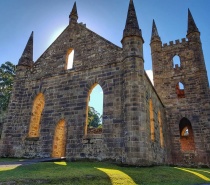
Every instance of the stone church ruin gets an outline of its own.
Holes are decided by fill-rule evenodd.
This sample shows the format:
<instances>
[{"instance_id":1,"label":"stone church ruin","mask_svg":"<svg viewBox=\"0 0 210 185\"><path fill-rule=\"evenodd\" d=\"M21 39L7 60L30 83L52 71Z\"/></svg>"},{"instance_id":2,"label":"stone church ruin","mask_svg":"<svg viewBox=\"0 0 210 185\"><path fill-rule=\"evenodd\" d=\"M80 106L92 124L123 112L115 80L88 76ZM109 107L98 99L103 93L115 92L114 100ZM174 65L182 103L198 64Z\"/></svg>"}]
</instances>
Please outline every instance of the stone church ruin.
<instances>
[{"instance_id":1,"label":"stone church ruin","mask_svg":"<svg viewBox=\"0 0 210 185\"><path fill-rule=\"evenodd\" d=\"M130 0L126 21L121 40L122 47L118 47L87 28L84 24L78 23L78 16L76 2L69 16L69 25L41 56L35 63L33 59L33 32L17 65L17 71L7 117L4 123L0 141L0 156L35 158L56 157L65 157L70 160L92 159L97 160L109 160L123 164L146 166L152 165L167 164L192 166L210 165L210 101L209 86L200 37L200 33L189 9L188 12L188 27L186 38L163 45L155 23L153 20L151 42L151 50L154 78L154 87L144 70L143 46L144 41L138 22L133 1ZM101 133L89 133L87 127L87 113L89 97L92 90L98 83L104 91L103 116L103 127ZM73 63L68 62L69 54L74 56ZM175 57L180 60L180 65L174 62Z\"/></svg>"}]
</instances>

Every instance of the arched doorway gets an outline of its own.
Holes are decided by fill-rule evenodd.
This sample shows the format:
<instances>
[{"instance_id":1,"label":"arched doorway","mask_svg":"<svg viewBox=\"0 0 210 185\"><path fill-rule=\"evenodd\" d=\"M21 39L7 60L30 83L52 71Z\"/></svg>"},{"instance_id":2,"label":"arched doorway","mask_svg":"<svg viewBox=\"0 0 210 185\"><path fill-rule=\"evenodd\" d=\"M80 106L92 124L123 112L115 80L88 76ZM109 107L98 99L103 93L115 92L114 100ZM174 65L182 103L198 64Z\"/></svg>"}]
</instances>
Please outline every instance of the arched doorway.
<instances>
[{"instance_id":1,"label":"arched doorway","mask_svg":"<svg viewBox=\"0 0 210 185\"><path fill-rule=\"evenodd\" d=\"M52 157L55 158L65 157L66 153L65 155L66 149L66 124L64 119L63 119L59 121L56 127L54 136L53 145L52 153Z\"/></svg>"},{"instance_id":2,"label":"arched doorway","mask_svg":"<svg viewBox=\"0 0 210 185\"><path fill-rule=\"evenodd\" d=\"M190 121L186 118L182 118L179 124L180 135L180 139L181 149L183 151L194 151L195 149L194 136L192 127Z\"/></svg>"}]
</instances>

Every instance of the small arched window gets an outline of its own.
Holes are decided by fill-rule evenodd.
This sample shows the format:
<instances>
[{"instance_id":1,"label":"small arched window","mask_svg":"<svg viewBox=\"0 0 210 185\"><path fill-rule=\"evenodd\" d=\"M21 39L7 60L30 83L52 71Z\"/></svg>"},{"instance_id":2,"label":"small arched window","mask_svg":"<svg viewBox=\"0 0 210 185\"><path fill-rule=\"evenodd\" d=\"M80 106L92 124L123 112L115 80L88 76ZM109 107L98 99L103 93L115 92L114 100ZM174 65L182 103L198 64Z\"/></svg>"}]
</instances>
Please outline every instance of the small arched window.
<instances>
[{"instance_id":1,"label":"small arched window","mask_svg":"<svg viewBox=\"0 0 210 185\"><path fill-rule=\"evenodd\" d=\"M66 64L66 69L69 70L67 69L72 69L73 68L74 54L74 49L70 48L72 49L69 49L67 53Z\"/></svg>"},{"instance_id":2,"label":"small arched window","mask_svg":"<svg viewBox=\"0 0 210 185\"><path fill-rule=\"evenodd\" d=\"M177 55L176 54L173 58L173 67L176 68L180 67L181 66L180 57Z\"/></svg>"},{"instance_id":3,"label":"small arched window","mask_svg":"<svg viewBox=\"0 0 210 185\"><path fill-rule=\"evenodd\" d=\"M185 92L183 83L179 82L178 84L177 82L176 89L176 93L178 98L185 98Z\"/></svg>"}]
</instances>

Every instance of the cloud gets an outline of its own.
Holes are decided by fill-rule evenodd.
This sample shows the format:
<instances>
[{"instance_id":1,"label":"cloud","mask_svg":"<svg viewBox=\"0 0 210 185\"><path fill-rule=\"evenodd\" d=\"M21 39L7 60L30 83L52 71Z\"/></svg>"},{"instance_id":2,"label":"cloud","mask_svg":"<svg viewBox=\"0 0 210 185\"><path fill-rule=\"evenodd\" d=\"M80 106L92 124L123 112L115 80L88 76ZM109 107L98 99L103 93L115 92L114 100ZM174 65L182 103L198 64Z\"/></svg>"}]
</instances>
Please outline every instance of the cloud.
<instances>
[{"instance_id":1,"label":"cloud","mask_svg":"<svg viewBox=\"0 0 210 185\"><path fill-rule=\"evenodd\" d=\"M154 87L153 75L153 71L151 70L146 70L146 72L149 78L153 85Z\"/></svg>"}]
</instances>

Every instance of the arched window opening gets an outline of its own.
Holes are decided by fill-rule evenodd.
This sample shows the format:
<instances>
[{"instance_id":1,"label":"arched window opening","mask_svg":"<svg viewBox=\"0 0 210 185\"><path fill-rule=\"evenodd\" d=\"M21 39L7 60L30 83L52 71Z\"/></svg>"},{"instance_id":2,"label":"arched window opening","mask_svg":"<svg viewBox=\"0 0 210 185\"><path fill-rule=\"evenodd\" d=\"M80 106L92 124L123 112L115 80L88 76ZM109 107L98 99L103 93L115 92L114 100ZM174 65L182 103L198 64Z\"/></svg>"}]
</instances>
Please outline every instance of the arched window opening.
<instances>
[{"instance_id":1,"label":"arched window opening","mask_svg":"<svg viewBox=\"0 0 210 185\"><path fill-rule=\"evenodd\" d=\"M44 95L41 93L39 93L36 97L33 104L31 120L30 121L30 125L29 130L28 137L39 137L40 123L42 111L43 111L45 102Z\"/></svg>"},{"instance_id":2,"label":"arched window opening","mask_svg":"<svg viewBox=\"0 0 210 185\"><path fill-rule=\"evenodd\" d=\"M181 58L177 55L176 54L173 58L173 66L174 68L178 68L182 65L179 64L181 64L180 59Z\"/></svg>"},{"instance_id":3,"label":"arched window opening","mask_svg":"<svg viewBox=\"0 0 210 185\"><path fill-rule=\"evenodd\" d=\"M86 119L85 130L85 134L101 134L103 125L102 123L103 105L103 91L100 85L96 84L94 84L90 90L88 94L86 112Z\"/></svg>"},{"instance_id":4,"label":"arched window opening","mask_svg":"<svg viewBox=\"0 0 210 185\"><path fill-rule=\"evenodd\" d=\"M74 68L73 67L74 55L74 49L69 49L69 51L67 53L67 67L66 65L67 70L70 69Z\"/></svg>"},{"instance_id":5,"label":"arched window opening","mask_svg":"<svg viewBox=\"0 0 210 185\"><path fill-rule=\"evenodd\" d=\"M151 136L151 140L154 141L155 141L155 130L154 117L154 113L152 100L151 98L149 102L150 114L150 122Z\"/></svg>"},{"instance_id":6,"label":"arched window opening","mask_svg":"<svg viewBox=\"0 0 210 185\"><path fill-rule=\"evenodd\" d=\"M178 84L177 82L176 89L176 93L178 98L185 98L185 95L184 86L180 81Z\"/></svg>"},{"instance_id":7,"label":"arched window opening","mask_svg":"<svg viewBox=\"0 0 210 185\"><path fill-rule=\"evenodd\" d=\"M164 147L164 143L163 132L162 120L161 116L161 112L159 110L158 113L158 120L159 124L160 136L160 144L162 148Z\"/></svg>"},{"instance_id":8,"label":"arched window opening","mask_svg":"<svg viewBox=\"0 0 210 185\"><path fill-rule=\"evenodd\" d=\"M59 121L55 129L54 139L53 142L52 157L55 158L65 157L66 149L66 124L64 119L63 119Z\"/></svg>"},{"instance_id":9,"label":"arched window opening","mask_svg":"<svg viewBox=\"0 0 210 185\"><path fill-rule=\"evenodd\" d=\"M179 125L180 133L180 138L181 150L184 151L191 151L195 150L194 136L192 127L190 121L186 118L182 118Z\"/></svg>"}]
</instances>

